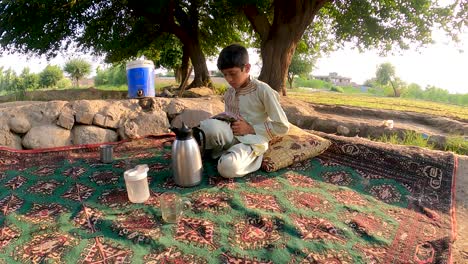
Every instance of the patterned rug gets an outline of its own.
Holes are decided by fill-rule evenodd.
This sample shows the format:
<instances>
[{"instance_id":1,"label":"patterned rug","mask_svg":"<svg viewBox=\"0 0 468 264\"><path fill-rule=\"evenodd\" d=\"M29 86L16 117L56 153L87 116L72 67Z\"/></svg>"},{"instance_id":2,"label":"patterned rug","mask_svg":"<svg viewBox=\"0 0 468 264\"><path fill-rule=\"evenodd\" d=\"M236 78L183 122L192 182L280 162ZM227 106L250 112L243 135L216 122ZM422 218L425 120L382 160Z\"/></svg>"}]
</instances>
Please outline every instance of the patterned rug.
<instances>
[{"instance_id":1,"label":"patterned rug","mask_svg":"<svg viewBox=\"0 0 468 264\"><path fill-rule=\"evenodd\" d=\"M193 188L178 188L171 179L171 135L162 135L133 141L115 143L115 161L109 165L99 162L98 145L38 151L15 151L0 149L0 263L328 263L450 263L452 232L452 182L456 163L453 154L415 150L398 151L378 145L356 143L351 140L331 136L334 145L321 156L273 173L258 171L240 179L230 180L219 177L214 162L205 162L203 184ZM122 172L139 164L149 164L151 198L144 204L132 204L128 201ZM192 201L192 207L177 224L165 224L162 220L157 197L167 190L177 191Z\"/></svg>"}]
</instances>

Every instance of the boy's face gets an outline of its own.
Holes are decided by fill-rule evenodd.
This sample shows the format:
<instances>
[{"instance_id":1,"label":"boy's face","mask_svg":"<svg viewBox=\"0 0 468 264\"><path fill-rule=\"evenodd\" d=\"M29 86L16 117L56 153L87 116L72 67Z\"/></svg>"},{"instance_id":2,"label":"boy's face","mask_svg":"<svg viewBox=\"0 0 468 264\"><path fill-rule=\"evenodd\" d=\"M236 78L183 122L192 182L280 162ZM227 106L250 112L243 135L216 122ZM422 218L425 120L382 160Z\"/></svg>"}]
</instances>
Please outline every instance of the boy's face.
<instances>
[{"instance_id":1,"label":"boy's face","mask_svg":"<svg viewBox=\"0 0 468 264\"><path fill-rule=\"evenodd\" d=\"M251 65L250 64L246 64L242 69L239 67L228 68L220 71L223 73L225 79L229 84L231 86L235 89L242 87L244 83L248 80Z\"/></svg>"}]
</instances>

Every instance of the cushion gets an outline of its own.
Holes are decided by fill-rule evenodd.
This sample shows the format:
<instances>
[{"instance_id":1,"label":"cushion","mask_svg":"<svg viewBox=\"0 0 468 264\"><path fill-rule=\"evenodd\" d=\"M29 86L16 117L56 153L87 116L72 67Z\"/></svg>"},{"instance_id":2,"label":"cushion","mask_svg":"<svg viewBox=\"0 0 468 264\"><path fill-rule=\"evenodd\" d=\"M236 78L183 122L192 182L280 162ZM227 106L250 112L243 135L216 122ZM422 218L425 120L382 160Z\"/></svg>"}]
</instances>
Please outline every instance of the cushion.
<instances>
[{"instance_id":1,"label":"cushion","mask_svg":"<svg viewBox=\"0 0 468 264\"><path fill-rule=\"evenodd\" d=\"M269 148L264 155L262 163L262 169L268 172L272 172L284 168L293 164L319 155L325 151L331 144L331 141L305 131L298 127L291 124L288 134L284 136L272 139L269 143Z\"/></svg>"}]
</instances>

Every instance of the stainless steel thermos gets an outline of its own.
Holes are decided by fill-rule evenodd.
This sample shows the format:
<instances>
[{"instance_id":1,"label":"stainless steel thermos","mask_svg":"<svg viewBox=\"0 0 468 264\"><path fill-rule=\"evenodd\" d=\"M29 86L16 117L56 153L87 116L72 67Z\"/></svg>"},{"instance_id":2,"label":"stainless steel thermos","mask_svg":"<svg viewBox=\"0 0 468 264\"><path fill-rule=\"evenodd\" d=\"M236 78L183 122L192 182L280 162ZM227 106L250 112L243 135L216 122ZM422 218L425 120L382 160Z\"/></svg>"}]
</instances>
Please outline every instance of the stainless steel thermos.
<instances>
[{"instance_id":1,"label":"stainless steel thermos","mask_svg":"<svg viewBox=\"0 0 468 264\"><path fill-rule=\"evenodd\" d=\"M202 135L202 143L203 141L202 149L204 149L205 141L206 140L203 131L197 128L192 129L188 127L183 123L181 128L172 127L171 130L176 134L176 138L172 146L172 164L174 181L178 186L185 187L191 187L200 184L202 177L202 172L203 168L200 148L193 135L194 130Z\"/></svg>"}]
</instances>

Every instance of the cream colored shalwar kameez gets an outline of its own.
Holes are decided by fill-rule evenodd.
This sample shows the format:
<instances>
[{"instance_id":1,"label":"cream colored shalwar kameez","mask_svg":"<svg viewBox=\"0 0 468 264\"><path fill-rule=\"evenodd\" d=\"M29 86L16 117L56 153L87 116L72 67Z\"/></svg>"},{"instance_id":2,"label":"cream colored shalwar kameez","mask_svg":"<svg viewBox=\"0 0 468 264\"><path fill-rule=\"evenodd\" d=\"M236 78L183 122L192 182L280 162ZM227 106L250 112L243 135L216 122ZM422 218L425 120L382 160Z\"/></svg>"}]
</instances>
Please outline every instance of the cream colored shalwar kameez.
<instances>
[{"instance_id":1,"label":"cream colored shalwar kameez","mask_svg":"<svg viewBox=\"0 0 468 264\"><path fill-rule=\"evenodd\" d=\"M278 93L265 83L255 79L251 78L250 83L244 88L237 90L231 87L226 92L224 96L225 104L225 111L241 117L251 125L255 129L255 134L251 134L240 136L234 136L229 123L215 119L208 119L201 122L200 127L206 134L206 148L211 149L213 158L219 158L218 163L218 172L225 178L241 177L260 168L264 153L268 148L268 143L273 137L285 135L289 129L289 123L285 114L279 102L279 97Z\"/></svg>"}]
</instances>

